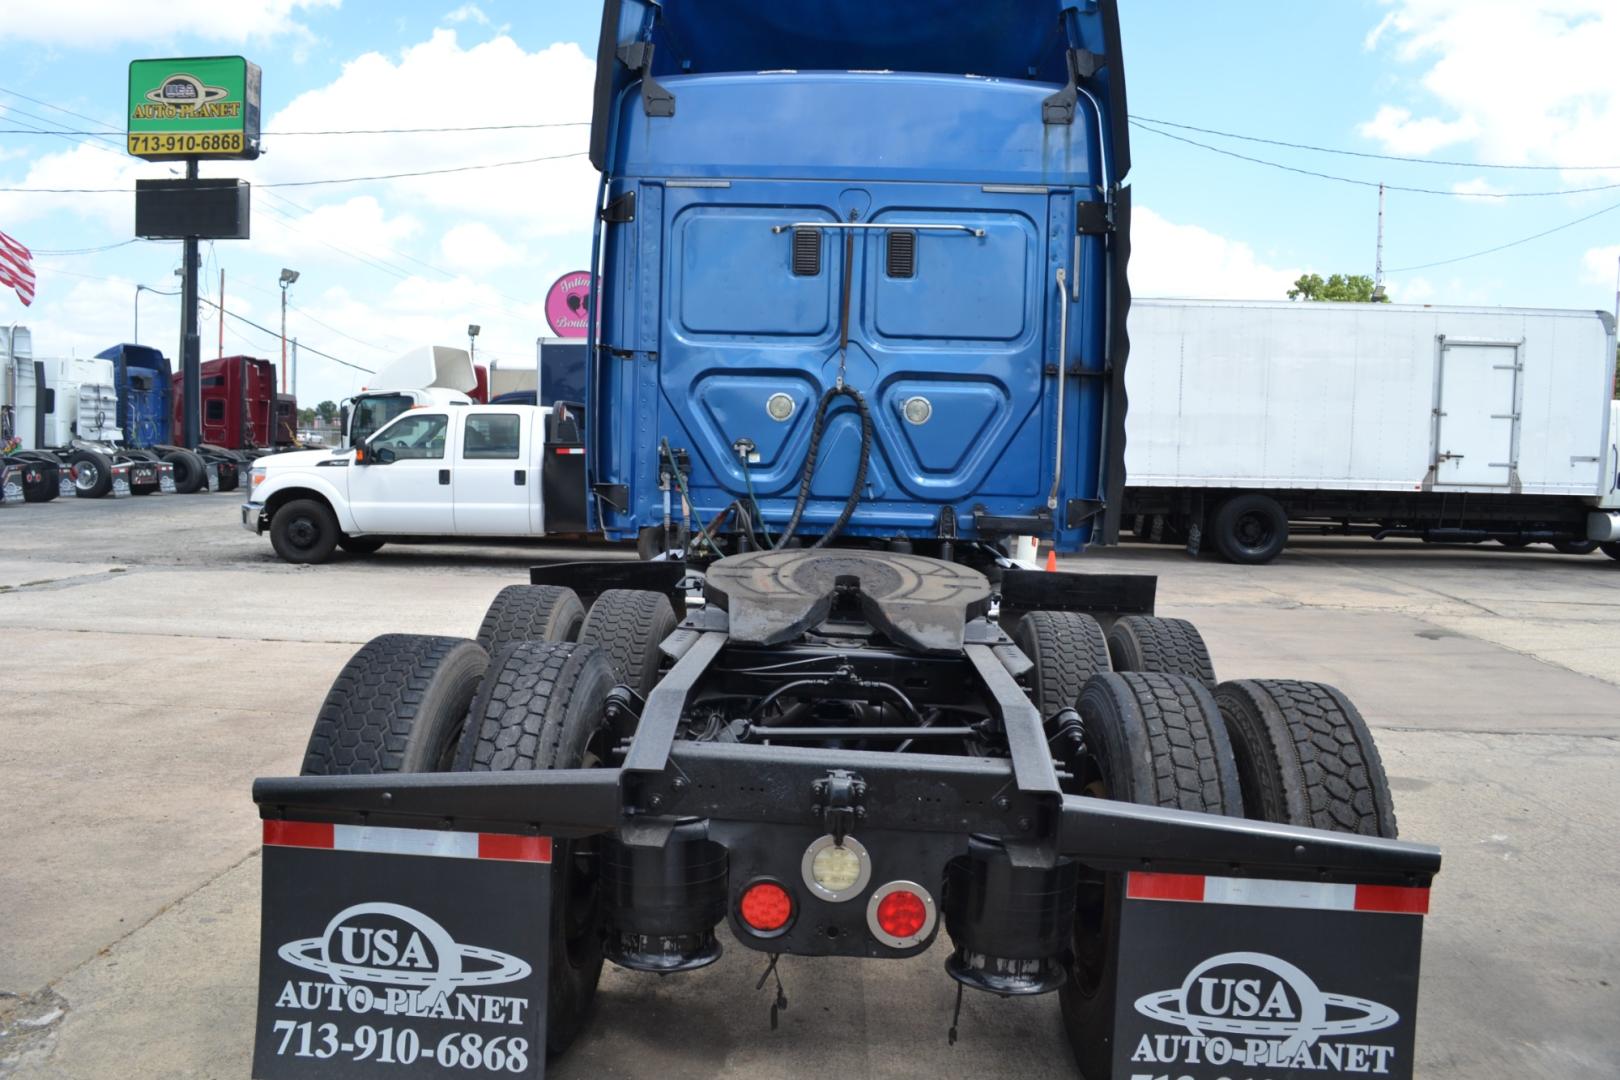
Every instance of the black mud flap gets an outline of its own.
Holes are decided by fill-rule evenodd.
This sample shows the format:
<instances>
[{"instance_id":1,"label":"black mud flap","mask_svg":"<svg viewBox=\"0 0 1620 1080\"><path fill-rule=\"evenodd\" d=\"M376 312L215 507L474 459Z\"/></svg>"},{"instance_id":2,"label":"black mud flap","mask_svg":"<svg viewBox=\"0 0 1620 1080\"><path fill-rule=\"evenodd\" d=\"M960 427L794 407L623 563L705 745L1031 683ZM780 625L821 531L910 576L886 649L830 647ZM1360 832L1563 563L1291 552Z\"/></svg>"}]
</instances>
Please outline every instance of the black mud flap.
<instances>
[{"instance_id":1,"label":"black mud flap","mask_svg":"<svg viewBox=\"0 0 1620 1080\"><path fill-rule=\"evenodd\" d=\"M1422 926L1429 890L1425 887L1341 884L1133 872L1124 875L1118 946L1120 959L1113 1047L1113 1080L1275 1080L1374 1077L1411 1080Z\"/></svg>"},{"instance_id":2,"label":"black mud flap","mask_svg":"<svg viewBox=\"0 0 1620 1080\"><path fill-rule=\"evenodd\" d=\"M544 1077L551 843L549 837L265 820L264 830L260 982L252 1076L261 1080L359 1080L363 1078Z\"/></svg>"}]
</instances>

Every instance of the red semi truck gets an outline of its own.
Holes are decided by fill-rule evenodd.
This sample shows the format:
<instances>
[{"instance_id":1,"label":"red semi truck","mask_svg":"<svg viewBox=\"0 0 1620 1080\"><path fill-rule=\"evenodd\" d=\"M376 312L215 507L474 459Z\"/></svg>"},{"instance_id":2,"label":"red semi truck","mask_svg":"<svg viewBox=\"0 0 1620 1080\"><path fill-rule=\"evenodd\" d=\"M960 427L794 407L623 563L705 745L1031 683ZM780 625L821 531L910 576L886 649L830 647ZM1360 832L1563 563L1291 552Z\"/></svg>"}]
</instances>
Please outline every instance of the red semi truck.
<instances>
[{"instance_id":1,"label":"red semi truck","mask_svg":"<svg viewBox=\"0 0 1620 1080\"><path fill-rule=\"evenodd\" d=\"M296 446L297 406L293 395L276 393L275 368L269 360L244 356L233 356L204 361L201 366L201 434L203 443L243 452L284 450ZM174 375L175 430L179 430L183 397L180 374Z\"/></svg>"}]
</instances>

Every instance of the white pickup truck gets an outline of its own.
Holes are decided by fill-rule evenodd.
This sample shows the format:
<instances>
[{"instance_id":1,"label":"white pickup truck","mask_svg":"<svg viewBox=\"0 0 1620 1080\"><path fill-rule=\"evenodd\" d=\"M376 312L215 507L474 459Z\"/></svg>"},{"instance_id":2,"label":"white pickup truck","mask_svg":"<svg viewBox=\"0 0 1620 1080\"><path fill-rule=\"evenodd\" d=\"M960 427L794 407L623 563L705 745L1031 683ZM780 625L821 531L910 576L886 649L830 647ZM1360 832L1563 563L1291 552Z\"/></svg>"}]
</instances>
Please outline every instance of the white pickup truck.
<instances>
[{"instance_id":1,"label":"white pickup truck","mask_svg":"<svg viewBox=\"0 0 1620 1080\"><path fill-rule=\"evenodd\" d=\"M377 551L386 541L535 536L586 532L584 450L578 408L513 405L422 405L404 412L356 447L284 453L258 460L252 469L249 499L241 508L242 526L259 535L268 530L275 553L291 563L322 563L338 548L359 556Z\"/></svg>"}]
</instances>

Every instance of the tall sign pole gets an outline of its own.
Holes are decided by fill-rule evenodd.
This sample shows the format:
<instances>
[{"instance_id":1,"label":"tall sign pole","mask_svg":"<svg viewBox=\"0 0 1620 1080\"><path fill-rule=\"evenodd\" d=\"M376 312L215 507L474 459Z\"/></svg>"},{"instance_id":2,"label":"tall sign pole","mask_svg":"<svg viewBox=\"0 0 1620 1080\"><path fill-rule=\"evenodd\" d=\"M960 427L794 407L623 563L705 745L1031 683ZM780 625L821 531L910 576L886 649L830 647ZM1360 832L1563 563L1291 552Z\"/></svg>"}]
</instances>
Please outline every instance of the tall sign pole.
<instances>
[{"instance_id":1,"label":"tall sign pole","mask_svg":"<svg viewBox=\"0 0 1620 1080\"><path fill-rule=\"evenodd\" d=\"M254 159L259 155L261 71L240 55L131 61L129 69L128 152L151 161L185 161L186 180L140 180L136 186L136 236L183 240L180 368L182 375L181 445L193 449L200 443L200 336L198 324L199 239L247 239L249 234L249 187L239 180L200 180L199 159Z\"/></svg>"}]
</instances>

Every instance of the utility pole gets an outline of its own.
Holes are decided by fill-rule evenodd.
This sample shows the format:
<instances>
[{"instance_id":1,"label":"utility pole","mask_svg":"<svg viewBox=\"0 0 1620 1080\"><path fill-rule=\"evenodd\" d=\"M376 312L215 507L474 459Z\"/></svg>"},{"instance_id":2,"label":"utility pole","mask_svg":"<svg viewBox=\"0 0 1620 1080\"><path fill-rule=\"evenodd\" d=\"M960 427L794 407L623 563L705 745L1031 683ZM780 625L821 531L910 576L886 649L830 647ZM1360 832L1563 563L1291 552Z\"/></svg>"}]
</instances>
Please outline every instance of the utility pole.
<instances>
[{"instance_id":1,"label":"utility pole","mask_svg":"<svg viewBox=\"0 0 1620 1080\"><path fill-rule=\"evenodd\" d=\"M200 341L198 321L199 238L193 234L183 237L182 314L182 447L195 449L200 442ZM194 183L198 178L198 159L193 157L186 161L186 179Z\"/></svg>"},{"instance_id":2,"label":"utility pole","mask_svg":"<svg viewBox=\"0 0 1620 1080\"><path fill-rule=\"evenodd\" d=\"M297 392L298 338L294 337L292 341L291 352L291 392L296 399Z\"/></svg>"},{"instance_id":3,"label":"utility pole","mask_svg":"<svg viewBox=\"0 0 1620 1080\"><path fill-rule=\"evenodd\" d=\"M221 265L220 270L218 316L219 320L218 335L218 358L223 358L223 345L225 310L225 269Z\"/></svg>"},{"instance_id":4,"label":"utility pole","mask_svg":"<svg viewBox=\"0 0 1620 1080\"><path fill-rule=\"evenodd\" d=\"M1383 287L1383 245L1385 201L1385 186L1380 181L1377 223L1377 234L1374 284L1375 292Z\"/></svg>"},{"instance_id":5,"label":"utility pole","mask_svg":"<svg viewBox=\"0 0 1620 1080\"><path fill-rule=\"evenodd\" d=\"M299 279L299 271L283 268L280 273L279 281L281 292L281 363L280 373L281 387L283 392L288 392L288 358L286 328L287 294L288 288Z\"/></svg>"}]
</instances>

